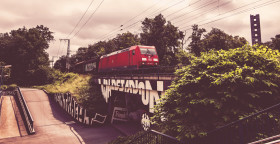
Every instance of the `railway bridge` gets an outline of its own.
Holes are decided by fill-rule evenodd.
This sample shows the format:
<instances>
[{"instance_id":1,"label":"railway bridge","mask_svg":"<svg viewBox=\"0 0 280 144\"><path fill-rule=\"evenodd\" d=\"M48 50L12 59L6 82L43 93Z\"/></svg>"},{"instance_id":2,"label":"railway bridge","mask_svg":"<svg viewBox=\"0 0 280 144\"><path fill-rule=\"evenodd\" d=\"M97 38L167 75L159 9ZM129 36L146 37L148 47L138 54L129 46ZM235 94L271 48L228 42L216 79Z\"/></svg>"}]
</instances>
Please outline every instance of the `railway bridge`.
<instances>
[{"instance_id":1,"label":"railway bridge","mask_svg":"<svg viewBox=\"0 0 280 144\"><path fill-rule=\"evenodd\" d=\"M111 123L114 123L116 121L130 121L141 122L142 126L146 129L150 127L149 118L154 112L154 106L160 102L160 98L165 92L171 84L175 77L174 74L162 73L164 74L154 73L152 74L130 74L114 75L98 76L94 78L96 84L100 85L101 92L105 100L108 105L108 113L111 119Z\"/></svg>"}]
</instances>

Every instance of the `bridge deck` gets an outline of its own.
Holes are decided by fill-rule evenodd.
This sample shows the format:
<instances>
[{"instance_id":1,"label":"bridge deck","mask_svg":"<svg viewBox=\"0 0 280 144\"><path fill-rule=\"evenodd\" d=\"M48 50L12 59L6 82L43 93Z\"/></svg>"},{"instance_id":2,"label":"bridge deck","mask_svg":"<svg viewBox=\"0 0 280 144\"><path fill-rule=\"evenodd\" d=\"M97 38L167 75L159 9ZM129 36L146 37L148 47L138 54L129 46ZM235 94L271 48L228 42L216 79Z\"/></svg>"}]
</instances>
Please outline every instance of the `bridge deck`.
<instances>
[{"instance_id":1,"label":"bridge deck","mask_svg":"<svg viewBox=\"0 0 280 144\"><path fill-rule=\"evenodd\" d=\"M136 80L140 79L145 80L171 80L171 81L175 79L175 78L174 74L160 74L160 75L155 73L153 74L129 74L117 75L111 74L113 75L101 75L94 77L97 78L106 78L104 79L108 78L113 79L111 78L118 79L125 79Z\"/></svg>"}]
</instances>

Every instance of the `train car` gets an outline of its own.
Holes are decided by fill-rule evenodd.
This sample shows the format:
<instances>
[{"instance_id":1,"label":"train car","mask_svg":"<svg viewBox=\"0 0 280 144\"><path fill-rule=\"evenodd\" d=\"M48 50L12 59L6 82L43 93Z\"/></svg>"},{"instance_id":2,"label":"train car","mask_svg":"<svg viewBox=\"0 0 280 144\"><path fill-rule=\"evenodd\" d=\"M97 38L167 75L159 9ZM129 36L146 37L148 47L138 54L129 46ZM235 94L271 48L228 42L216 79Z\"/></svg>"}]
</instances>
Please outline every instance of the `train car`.
<instances>
[{"instance_id":1,"label":"train car","mask_svg":"<svg viewBox=\"0 0 280 144\"><path fill-rule=\"evenodd\" d=\"M99 59L90 59L92 60L83 61L75 64L72 71L78 73L84 74L85 73L93 73L97 72L98 65L99 63Z\"/></svg>"},{"instance_id":2,"label":"train car","mask_svg":"<svg viewBox=\"0 0 280 144\"><path fill-rule=\"evenodd\" d=\"M121 70L128 70L126 69L133 70L137 70L141 68L148 67L154 67L159 65L159 61L155 46L149 46L135 45L137 46L132 46L128 48L113 52L112 53L101 56L99 63L98 72L105 72Z\"/></svg>"}]
</instances>

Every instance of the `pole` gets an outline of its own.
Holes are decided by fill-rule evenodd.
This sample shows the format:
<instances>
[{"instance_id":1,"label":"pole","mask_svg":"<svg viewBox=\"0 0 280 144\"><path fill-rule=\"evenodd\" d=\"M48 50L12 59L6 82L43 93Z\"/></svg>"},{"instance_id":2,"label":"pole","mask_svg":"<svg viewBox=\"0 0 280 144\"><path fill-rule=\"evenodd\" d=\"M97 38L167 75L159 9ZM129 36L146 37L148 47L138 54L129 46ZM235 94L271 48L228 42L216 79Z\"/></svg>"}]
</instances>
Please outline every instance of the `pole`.
<instances>
[{"instance_id":1,"label":"pole","mask_svg":"<svg viewBox=\"0 0 280 144\"><path fill-rule=\"evenodd\" d=\"M64 40L68 42L67 52L66 59L66 71L69 71L70 67L70 62L69 64L70 59L69 61L70 55L70 39L60 39L60 41Z\"/></svg>"},{"instance_id":2,"label":"pole","mask_svg":"<svg viewBox=\"0 0 280 144\"><path fill-rule=\"evenodd\" d=\"M54 66L54 58L58 56L52 56L52 60L50 61L51 63L52 69Z\"/></svg>"}]
</instances>

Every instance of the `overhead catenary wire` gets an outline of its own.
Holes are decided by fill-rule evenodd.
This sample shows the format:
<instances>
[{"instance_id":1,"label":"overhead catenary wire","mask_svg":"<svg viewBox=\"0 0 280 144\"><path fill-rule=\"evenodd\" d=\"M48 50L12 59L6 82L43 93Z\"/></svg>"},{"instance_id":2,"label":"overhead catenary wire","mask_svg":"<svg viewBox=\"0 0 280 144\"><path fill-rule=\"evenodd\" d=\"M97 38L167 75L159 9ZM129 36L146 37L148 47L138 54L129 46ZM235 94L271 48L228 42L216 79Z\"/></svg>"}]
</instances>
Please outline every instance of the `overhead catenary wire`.
<instances>
[{"instance_id":1,"label":"overhead catenary wire","mask_svg":"<svg viewBox=\"0 0 280 144\"><path fill-rule=\"evenodd\" d=\"M180 1L166 8L165 9L160 11L161 14L162 12L167 10L171 8L171 7L179 4L184 1ZM131 24L126 27L128 30L128 28L132 28L136 26L141 20L140 20L138 21L137 21ZM197 1L190 4L188 5L191 6L199 2L200 0ZM174 11L173 13L168 16L175 14ZM154 15L158 13L153 12Z\"/></svg>"},{"instance_id":2,"label":"overhead catenary wire","mask_svg":"<svg viewBox=\"0 0 280 144\"><path fill-rule=\"evenodd\" d=\"M188 22L187 23L189 23L194 20L201 17L203 15L208 13L208 12L216 10L219 6L219 8L227 5L232 1L227 1L223 3L218 6L216 6L201 12L191 16L184 18L179 21L175 21L174 23L179 24L178 27L185 25L186 23L182 24L180 24L178 23L184 22L188 19L190 19ZM190 18L192 18L191 20Z\"/></svg>"},{"instance_id":3,"label":"overhead catenary wire","mask_svg":"<svg viewBox=\"0 0 280 144\"><path fill-rule=\"evenodd\" d=\"M200 2L202 0L198 0L196 1L192 3L191 3L185 7L182 8L164 17L166 17L167 18L172 15L174 15L174 14L186 9L187 8L190 6L191 6Z\"/></svg>"},{"instance_id":4,"label":"overhead catenary wire","mask_svg":"<svg viewBox=\"0 0 280 144\"><path fill-rule=\"evenodd\" d=\"M241 8L244 8L246 6L252 5L252 3L256 3L263 0L258 0L257 2L253 2L242 6L226 12L221 14L219 14L219 17L221 18L213 19L214 20L206 19L202 20L198 22L195 23L197 24L200 26L215 22L220 20L228 18L235 15L250 11L251 10L262 7L275 3L279 2L280 0L273 0L259 4L251 7L244 10L238 11L234 13L231 14L230 13L235 11ZM187 25L189 26L182 27L182 29L187 30L193 29L191 28L186 28L189 27L193 26L191 25ZM207 22L200 24L198 23L205 22L203 21L207 21ZM227 15L225 14L229 14L230 15ZM187 29L184 29L185 28Z\"/></svg>"},{"instance_id":5,"label":"overhead catenary wire","mask_svg":"<svg viewBox=\"0 0 280 144\"><path fill-rule=\"evenodd\" d=\"M88 11L94 1L94 0L91 1L91 2L84 13L83 14L82 16L77 23L73 29L68 35L66 38L70 38L69 37L74 31L80 23L81 21L84 17Z\"/></svg>"},{"instance_id":6,"label":"overhead catenary wire","mask_svg":"<svg viewBox=\"0 0 280 144\"><path fill-rule=\"evenodd\" d=\"M156 12L160 10L159 14L160 13L169 9L174 6L179 4L185 1L186 0L182 0L180 1L179 1L172 5L167 7L167 8L162 9L164 10L157 9L157 10L152 12L149 16L143 16L145 17L149 17L158 13L159 12ZM142 21L143 18L142 18L140 19L139 19L131 24L127 26L121 28L124 29L122 30L130 28ZM111 34L100 40L104 40L112 36L113 35L117 35L114 33Z\"/></svg>"},{"instance_id":7,"label":"overhead catenary wire","mask_svg":"<svg viewBox=\"0 0 280 144\"><path fill-rule=\"evenodd\" d=\"M143 11L142 11L137 15L130 19L124 23L122 23L120 27L117 27L117 28L113 30L108 33L105 34L98 38L99 39L106 39L107 37L108 36L114 32L116 32L120 30L119 28L122 27L127 24L134 19L140 16L141 15L142 15L146 12L150 10L150 9L158 4L161 0L159 0L151 6L146 9Z\"/></svg>"},{"instance_id":8,"label":"overhead catenary wire","mask_svg":"<svg viewBox=\"0 0 280 144\"><path fill-rule=\"evenodd\" d=\"M217 1L212 1L214 2L204 3L204 4L189 12L187 12L181 15L171 18L170 21L177 22L173 20L179 19L181 22L182 20L180 20L181 17L186 16L188 14L190 14L202 9L211 5L217 3Z\"/></svg>"},{"instance_id":9,"label":"overhead catenary wire","mask_svg":"<svg viewBox=\"0 0 280 144\"><path fill-rule=\"evenodd\" d=\"M78 34L90 20L92 17L100 7L104 1L105 0L102 0L98 6L92 13L86 21L80 28L70 39L73 39L77 34L78 36Z\"/></svg>"}]
</instances>

